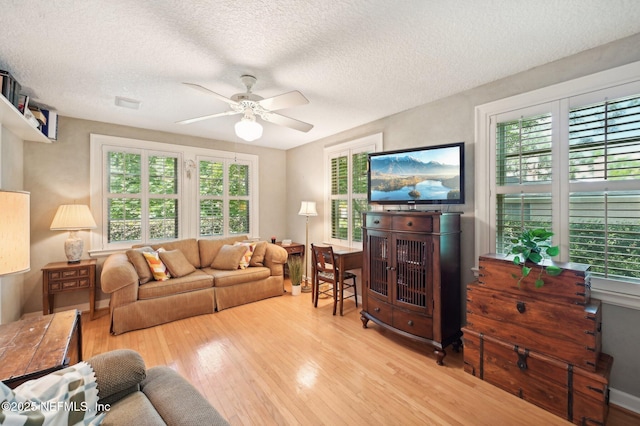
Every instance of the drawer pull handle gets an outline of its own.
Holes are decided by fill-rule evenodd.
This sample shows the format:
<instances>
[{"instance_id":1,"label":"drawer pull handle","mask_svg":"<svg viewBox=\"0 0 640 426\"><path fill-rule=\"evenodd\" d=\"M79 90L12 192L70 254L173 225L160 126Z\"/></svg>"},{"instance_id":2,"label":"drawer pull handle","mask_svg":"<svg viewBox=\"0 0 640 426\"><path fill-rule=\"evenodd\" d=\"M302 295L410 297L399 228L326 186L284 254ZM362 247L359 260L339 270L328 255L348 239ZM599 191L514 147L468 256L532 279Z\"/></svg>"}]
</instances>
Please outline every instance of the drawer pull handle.
<instances>
[{"instance_id":1,"label":"drawer pull handle","mask_svg":"<svg viewBox=\"0 0 640 426\"><path fill-rule=\"evenodd\" d=\"M412 320L410 320L406 323L410 326L413 326L414 324Z\"/></svg>"},{"instance_id":2,"label":"drawer pull handle","mask_svg":"<svg viewBox=\"0 0 640 426\"><path fill-rule=\"evenodd\" d=\"M380 312L380 308L379 307L375 307L374 310L376 313Z\"/></svg>"},{"instance_id":3,"label":"drawer pull handle","mask_svg":"<svg viewBox=\"0 0 640 426\"><path fill-rule=\"evenodd\" d=\"M407 224L407 226L412 226L413 225L412 221L409 221Z\"/></svg>"},{"instance_id":4,"label":"drawer pull handle","mask_svg":"<svg viewBox=\"0 0 640 426\"><path fill-rule=\"evenodd\" d=\"M523 353L519 353L518 346L515 346L514 349L518 357L517 365L520 370L522 371L527 370L528 366L527 365L527 358L529 354L529 350L525 349Z\"/></svg>"},{"instance_id":5,"label":"drawer pull handle","mask_svg":"<svg viewBox=\"0 0 640 426\"><path fill-rule=\"evenodd\" d=\"M602 389L596 388L592 386L588 385L590 386L587 386L588 389L595 392L599 393L604 394L604 391Z\"/></svg>"},{"instance_id":6,"label":"drawer pull handle","mask_svg":"<svg viewBox=\"0 0 640 426\"><path fill-rule=\"evenodd\" d=\"M521 314L523 314L526 310L526 306L524 302L522 302L518 301L516 307L517 307L517 311Z\"/></svg>"},{"instance_id":7,"label":"drawer pull handle","mask_svg":"<svg viewBox=\"0 0 640 426\"><path fill-rule=\"evenodd\" d=\"M381 222L378 220L374 220L373 222L374 224L378 224Z\"/></svg>"}]
</instances>

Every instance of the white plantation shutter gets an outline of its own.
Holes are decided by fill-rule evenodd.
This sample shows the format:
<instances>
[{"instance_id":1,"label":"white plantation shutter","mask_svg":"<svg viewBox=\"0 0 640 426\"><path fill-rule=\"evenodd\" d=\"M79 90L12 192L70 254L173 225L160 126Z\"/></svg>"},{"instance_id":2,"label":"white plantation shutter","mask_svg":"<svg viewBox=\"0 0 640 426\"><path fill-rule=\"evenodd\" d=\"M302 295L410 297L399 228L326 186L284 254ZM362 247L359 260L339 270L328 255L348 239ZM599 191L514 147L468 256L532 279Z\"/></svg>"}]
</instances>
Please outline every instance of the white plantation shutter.
<instances>
[{"instance_id":1,"label":"white plantation shutter","mask_svg":"<svg viewBox=\"0 0 640 426\"><path fill-rule=\"evenodd\" d=\"M330 219L326 230L330 243L346 246L362 246L362 213L368 210L367 191L367 165L368 153L382 150L382 134L377 134L350 142L325 149L328 201L326 211Z\"/></svg>"},{"instance_id":2,"label":"white plantation shutter","mask_svg":"<svg viewBox=\"0 0 640 426\"><path fill-rule=\"evenodd\" d=\"M573 107L569 113L569 171L570 187L569 227L570 261L591 264L593 272L608 278L640 278L640 96L636 95Z\"/></svg>"}]
</instances>

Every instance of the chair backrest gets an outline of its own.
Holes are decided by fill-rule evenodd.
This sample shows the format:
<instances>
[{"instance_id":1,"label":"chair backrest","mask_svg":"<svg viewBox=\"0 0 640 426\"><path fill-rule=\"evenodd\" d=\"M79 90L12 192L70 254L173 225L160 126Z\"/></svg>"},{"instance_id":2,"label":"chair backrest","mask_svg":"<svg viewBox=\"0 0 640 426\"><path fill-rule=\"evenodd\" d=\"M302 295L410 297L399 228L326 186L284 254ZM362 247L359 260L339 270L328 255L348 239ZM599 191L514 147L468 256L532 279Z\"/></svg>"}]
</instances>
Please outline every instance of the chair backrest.
<instances>
[{"instance_id":1,"label":"chair backrest","mask_svg":"<svg viewBox=\"0 0 640 426\"><path fill-rule=\"evenodd\" d=\"M317 246L312 243L311 246L314 269L317 273L322 273L323 277L323 280L330 276L335 277L337 273L332 246Z\"/></svg>"}]
</instances>

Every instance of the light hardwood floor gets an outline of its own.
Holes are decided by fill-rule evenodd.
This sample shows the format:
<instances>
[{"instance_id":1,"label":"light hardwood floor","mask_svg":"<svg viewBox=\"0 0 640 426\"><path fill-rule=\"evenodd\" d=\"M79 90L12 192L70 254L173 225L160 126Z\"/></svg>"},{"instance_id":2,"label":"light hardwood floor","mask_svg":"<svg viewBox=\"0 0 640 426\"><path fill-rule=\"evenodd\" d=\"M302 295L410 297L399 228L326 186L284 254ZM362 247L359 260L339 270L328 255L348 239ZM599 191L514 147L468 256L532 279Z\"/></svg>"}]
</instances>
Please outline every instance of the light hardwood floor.
<instances>
[{"instance_id":1,"label":"light hardwood floor","mask_svg":"<svg viewBox=\"0 0 640 426\"><path fill-rule=\"evenodd\" d=\"M464 372L461 355L448 350L444 366L436 365L431 347L413 342L384 331L370 322L368 330L363 328L352 298L345 301L345 316L333 316L331 300L321 300L317 309L312 307L310 293L295 297L287 293L283 296L117 336L110 336L107 310L99 311L92 322L83 314L83 358L122 347L139 351L148 366L167 365L179 372L198 388L232 425L568 425L565 421ZM609 418L609 426L638 424L639 418L613 408Z\"/></svg>"}]
</instances>

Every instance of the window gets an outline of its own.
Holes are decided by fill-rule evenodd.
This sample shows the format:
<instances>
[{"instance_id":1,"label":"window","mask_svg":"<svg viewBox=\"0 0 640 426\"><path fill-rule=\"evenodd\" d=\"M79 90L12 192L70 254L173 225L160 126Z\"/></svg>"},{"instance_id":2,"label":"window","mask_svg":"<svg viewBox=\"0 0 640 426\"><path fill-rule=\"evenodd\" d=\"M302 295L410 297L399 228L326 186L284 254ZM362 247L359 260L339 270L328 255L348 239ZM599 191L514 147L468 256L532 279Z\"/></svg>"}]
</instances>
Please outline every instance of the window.
<instances>
[{"instance_id":1,"label":"window","mask_svg":"<svg viewBox=\"0 0 640 426\"><path fill-rule=\"evenodd\" d=\"M476 226L476 255L491 252L508 253L510 237L524 227L543 227L554 230L554 242L562 248L559 260L591 264L593 289L640 295L640 212L640 82L637 78L640 64L631 65L481 106L477 108L478 140L476 170L476 199L478 211Z\"/></svg>"},{"instance_id":2,"label":"window","mask_svg":"<svg viewBox=\"0 0 640 426\"><path fill-rule=\"evenodd\" d=\"M200 159L198 163L199 167L199 237L225 235L225 228L230 235L250 234L250 164L237 163L237 160L229 159Z\"/></svg>"},{"instance_id":3,"label":"window","mask_svg":"<svg viewBox=\"0 0 640 426\"><path fill-rule=\"evenodd\" d=\"M325 149L327 168L328 201L326 214L330 219L326 232L331 243L346 246L362 246L362 213L368 210L367 191L367 161L368 153L382 150L382 134L376 134L347 143Z\"/></svg>"},{"instance_id":4,"label":"window","mask_svg":"<svg viewBox=\"0 0 640 426\"><path fill-rule=\"evenodd\" d=\"M193 147L167 144L97 135L91 135L91 185L92 189L91 206L97 222L103 225L92 236L92 251L128 248L133 244L154 243L176 239L238 235L257 236L259 231L257 225L257 208L256 181L258 161L257 156L209 150Z\"/></svg>"},{"instance_id":5,"label":"window","mask_svg":"<svg viewBox=\"0 0 640 426\"><path fill-rule=\"evenodd\" d=\"M106 191L107 209L106 222L108 243L117 243L177 239L179 234L178 211L178 158L172 154L150 153L144 151L130 152L114 148L105 153L106 161Z\"/></svg>"}]
</instances>

